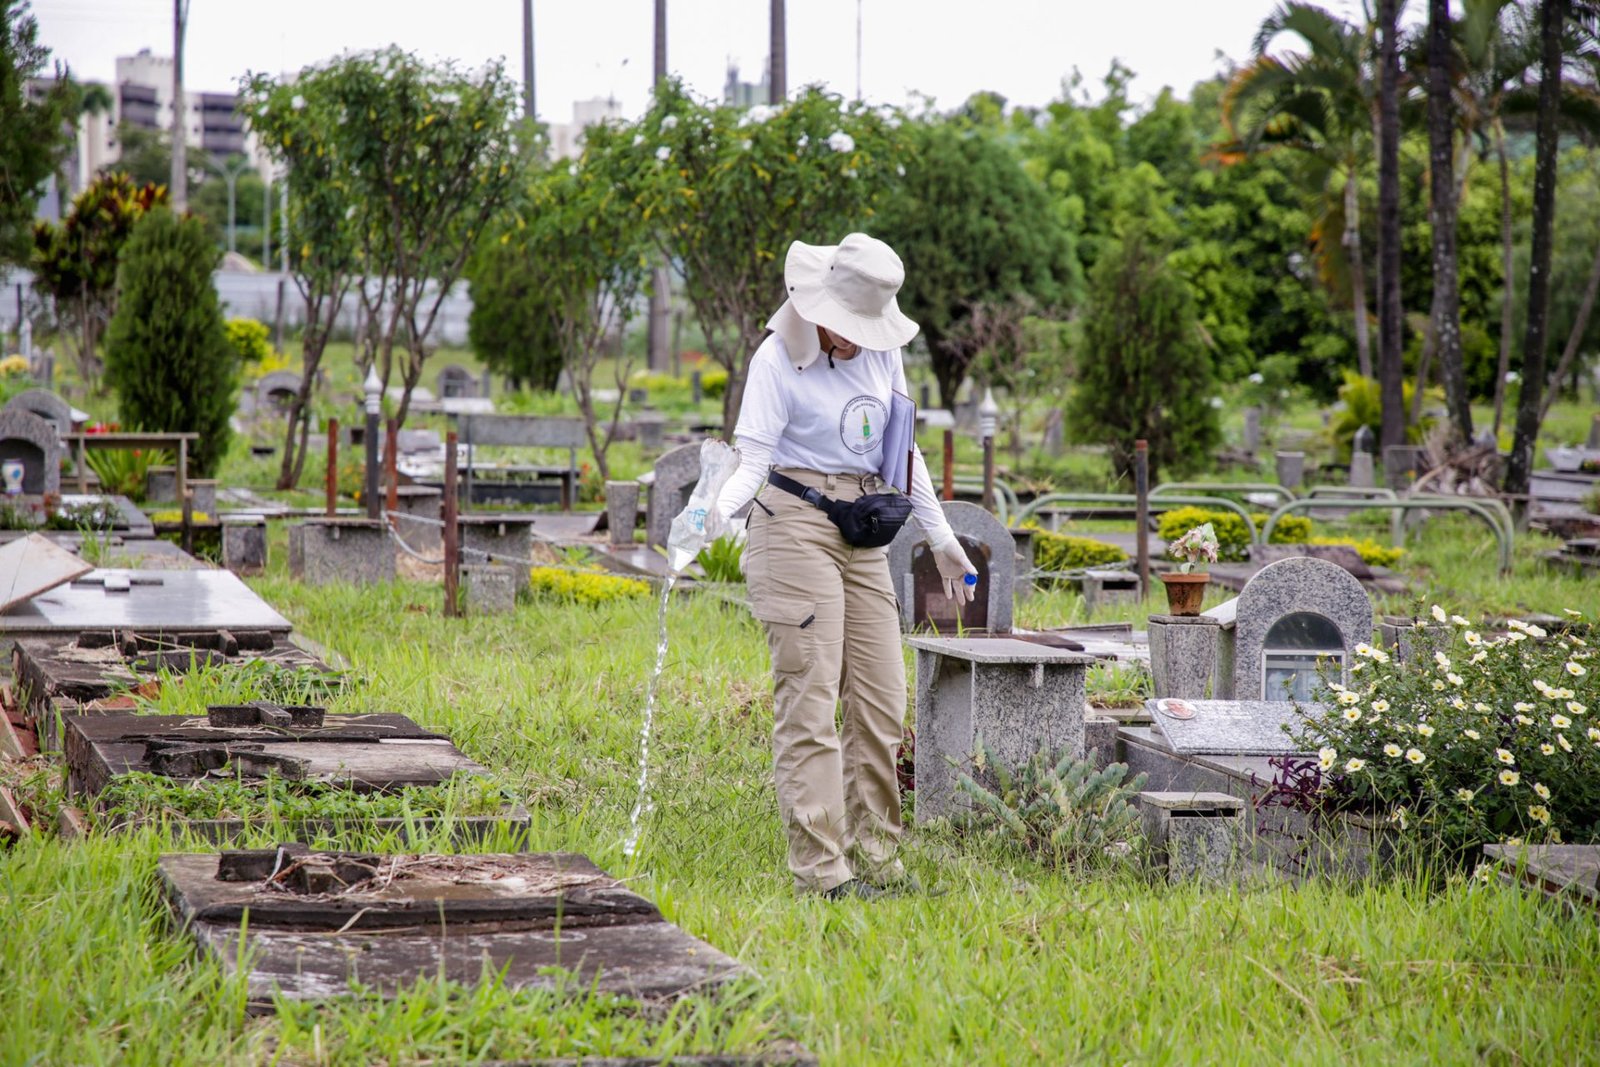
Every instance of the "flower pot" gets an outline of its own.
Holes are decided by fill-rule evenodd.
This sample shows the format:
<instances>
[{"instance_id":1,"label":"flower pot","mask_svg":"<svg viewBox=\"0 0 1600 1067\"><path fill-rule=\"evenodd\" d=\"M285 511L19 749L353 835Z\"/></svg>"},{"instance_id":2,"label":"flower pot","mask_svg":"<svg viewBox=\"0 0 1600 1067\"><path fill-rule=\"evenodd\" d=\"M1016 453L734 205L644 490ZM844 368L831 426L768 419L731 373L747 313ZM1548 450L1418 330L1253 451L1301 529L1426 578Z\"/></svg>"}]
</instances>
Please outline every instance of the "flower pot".
<instances>
[{"instance_id":1,"label":"flower pot","mask_svg":"<svg viewBox=\"0 0 1600 1067\"><path fill-rule=\"evenodd\" d=\"M1166 588L1170 614L1178 616L1195 616L1199 614L1209 576L1207 573L1169 573L1159 575Z\"/></svg>"}]
</instances>

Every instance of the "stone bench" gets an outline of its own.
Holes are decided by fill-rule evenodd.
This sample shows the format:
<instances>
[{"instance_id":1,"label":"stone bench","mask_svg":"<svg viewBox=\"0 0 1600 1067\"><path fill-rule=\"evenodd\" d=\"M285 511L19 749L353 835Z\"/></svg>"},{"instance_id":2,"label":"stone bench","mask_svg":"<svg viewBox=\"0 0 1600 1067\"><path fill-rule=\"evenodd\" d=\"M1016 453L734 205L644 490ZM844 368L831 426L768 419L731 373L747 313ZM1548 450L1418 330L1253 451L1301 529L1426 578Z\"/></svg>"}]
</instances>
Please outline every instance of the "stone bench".
<instances>
[{"instance_id":1,"label":"stone bench","mask_svg":"<svg viewBox=\"0 0 1600 1067\"><path fill-rule=\"evenodd\" d=\"M967 808L958 791L959 767L969 766L980 736L987 749L1010 769L1021 765L1042 749L1055 754L1065 749L1083 757L1085 747L1086 672L1094 657L1009 637L987 638L908 637L907 642L916 651L916 819L920 824Z\"/></svg>"}]
</instances>

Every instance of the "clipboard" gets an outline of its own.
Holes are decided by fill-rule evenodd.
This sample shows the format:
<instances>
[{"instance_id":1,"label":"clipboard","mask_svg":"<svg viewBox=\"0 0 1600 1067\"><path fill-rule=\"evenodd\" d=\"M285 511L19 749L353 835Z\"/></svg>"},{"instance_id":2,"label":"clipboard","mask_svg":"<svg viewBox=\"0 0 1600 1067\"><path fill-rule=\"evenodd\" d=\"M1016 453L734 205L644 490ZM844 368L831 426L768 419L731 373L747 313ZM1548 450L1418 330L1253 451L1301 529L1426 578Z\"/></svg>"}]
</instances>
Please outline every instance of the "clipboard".
<instances>
[{"instance_id":1,"label":"clipboard","mask_svg":"<svg viewBox=\"0 0 1600 1067\"><path fill-rule=\"evenodd\" d=\"M897 488L904 493L909 493L915 443L916 405L909 397L896 391L891 391L887 425L884 432L883 455L879 475L884 482Z\"/></svg>"}]
</instances>

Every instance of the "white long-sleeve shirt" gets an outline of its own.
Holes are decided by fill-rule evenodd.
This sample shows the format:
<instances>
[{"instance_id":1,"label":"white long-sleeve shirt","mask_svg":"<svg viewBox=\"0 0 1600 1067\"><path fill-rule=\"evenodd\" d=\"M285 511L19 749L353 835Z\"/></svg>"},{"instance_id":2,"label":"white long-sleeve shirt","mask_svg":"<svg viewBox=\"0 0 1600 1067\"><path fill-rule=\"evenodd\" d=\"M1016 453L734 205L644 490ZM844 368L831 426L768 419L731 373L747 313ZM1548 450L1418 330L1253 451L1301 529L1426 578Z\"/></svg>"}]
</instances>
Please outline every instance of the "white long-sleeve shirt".
<instances>
[{"instance_id":1,"label":"white long-sleeve shirt","mask_svg":"<svg viewBox=\"0 0 1600 1067\"><path fill-rule=\"evenodd\" d=\"M811 359L803 365L789 357L783 339L776 332L761 343L750 365L735 437L742 464L718 496L718 511L727 518L755 496L771 467L808 469L825 473L873 474L882 468L882 432L887 423L891 392L908 393L900 349L877 351L862 349L851 359ZM933 545L953 538L919 449L913 447L910 493L914 517Z\"/></svg>"}]
</instances>

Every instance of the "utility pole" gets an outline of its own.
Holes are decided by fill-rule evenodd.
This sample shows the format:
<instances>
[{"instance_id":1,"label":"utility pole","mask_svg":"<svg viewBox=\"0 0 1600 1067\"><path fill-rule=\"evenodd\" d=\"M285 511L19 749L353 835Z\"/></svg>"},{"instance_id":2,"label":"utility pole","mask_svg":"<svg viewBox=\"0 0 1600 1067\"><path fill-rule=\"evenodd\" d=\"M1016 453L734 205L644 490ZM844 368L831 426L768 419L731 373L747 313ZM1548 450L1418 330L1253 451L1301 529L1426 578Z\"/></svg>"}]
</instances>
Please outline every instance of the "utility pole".
<instances>
[{"instance_id":1,"label":"utility pole","mask_svg":"<svg viewBox=\"0 0 1600 1067\"><path fill-rule=\"evenodd\" d=\"M769 97L768 102L771 106L782 106L786 99L786 35L785 0L771 0L770 13Z\"/></svg>"},{"instance_id":2,"label":"utility pole","mask_svg":"<svg viewBox=\"0 0 1600 1067\"><path fill-rule=\"evenodd\" d=\"M862 23L862 0L857 0L856 53L856 99L858 103L862 98L862 42L863 38Z\"/></svg>"},{"instance_id":3,"label":"utility pole","mask_svg":"<svg viewBox=\"0 0 1600 1067\"><path fill-rule=\"evenodd\" d=\"M652 372L665 373L669 364L668 337L670 310L670 273L664 263L658 263L654 270L649 300L647 327L647 365ZM658 94L667 75L667 0L654 0L654 72L653 91Z\"/></svg>"},{"instance_id":4,"label":"utility pole","mask_svg":"<svg viewBox=\"0 0 1600 1067\"><path fill-rule=\"evenodd\" d=\"M173 212L180 214L187 210L186 111L183 78L184 39L187 14L187 0L173 0L174 22L174 36L171 167L169 186L169 201Z\"/></svg>"},{"instance_id":5,"label":"utility pole","mask_svg":"<svg viewBox=\"0 0 1600 1067\"><path fill-rule=\"evenodd\" d=\"M534 43L533 0L523 0L523 66L525 119L531 122L537 119L534 76Z\"/></svg>"}]
</instances>

